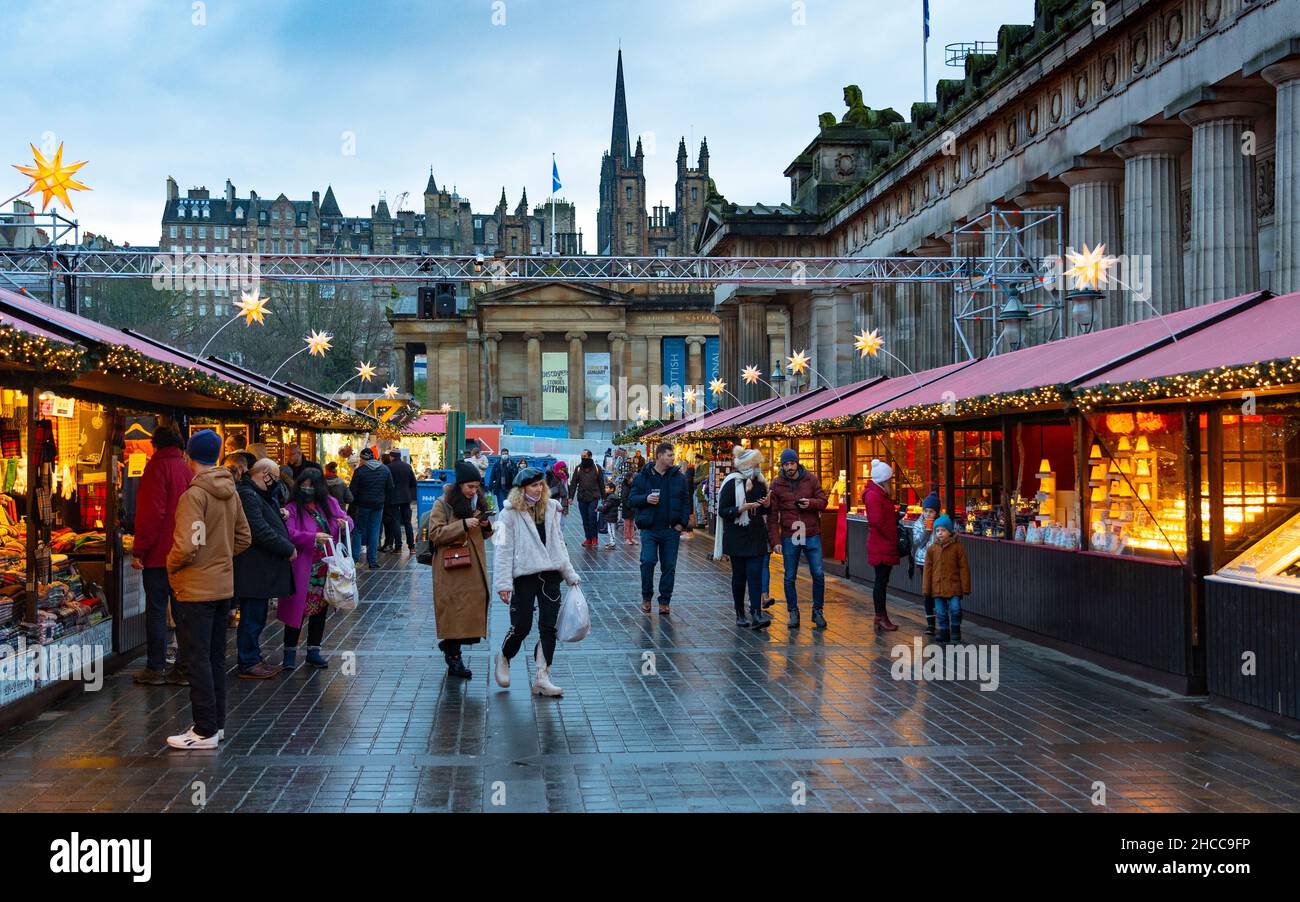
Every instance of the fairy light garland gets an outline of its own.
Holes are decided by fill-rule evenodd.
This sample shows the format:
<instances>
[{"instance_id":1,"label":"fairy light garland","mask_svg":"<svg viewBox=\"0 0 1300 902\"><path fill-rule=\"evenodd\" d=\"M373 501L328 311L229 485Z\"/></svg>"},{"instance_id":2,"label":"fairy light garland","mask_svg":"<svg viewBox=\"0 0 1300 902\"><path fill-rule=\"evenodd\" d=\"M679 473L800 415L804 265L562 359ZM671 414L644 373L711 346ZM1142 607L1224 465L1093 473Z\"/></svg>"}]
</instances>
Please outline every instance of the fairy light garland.
<instances>
[{"instance_id":1,"label":"fairy light garland","mask_svg":"<svg viewBox=\"0 0 1300 902\"><path fill-rule=\"evenodd\" d=\"M41 372L73 375L81 371L85 364L85 350L79 346L70 345L16 329L7 324L0 326L0 360L30 366Z\"/></svg>"},{"instance_id":2,"label":"fairy light garland","mask_svg":"<svg viewBox=\"0 0 1300 902\"><path fill-rule=\"evenodd\" d=\"M1075 400L1080 410L1087 411L1105 403L1116 404L1180 398L1191 400L1211 398L1224 394L1255 390L1269 390L1300 383L1300 357L1295 356L1245 365L1220 367L1152 379L1102 385L1076 392Z\"/></svg>"}]
</instances>

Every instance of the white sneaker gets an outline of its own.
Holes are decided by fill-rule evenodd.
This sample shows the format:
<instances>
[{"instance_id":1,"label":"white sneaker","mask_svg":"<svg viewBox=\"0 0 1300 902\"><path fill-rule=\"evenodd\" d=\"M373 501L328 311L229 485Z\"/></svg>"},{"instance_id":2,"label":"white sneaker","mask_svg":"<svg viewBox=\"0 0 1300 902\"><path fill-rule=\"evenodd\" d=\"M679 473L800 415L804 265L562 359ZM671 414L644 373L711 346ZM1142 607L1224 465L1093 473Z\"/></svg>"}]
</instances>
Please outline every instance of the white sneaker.
<instances>
[{"instance_id":1,"label":"white sneaker","mask_svg":"<svg viewBox=\"0 0 1300 902\"><path fill-rule=\"evenodd\" d=\"M218 741L224 741L225 737L225 732L224 728L218 729L217 737Z\"/></svg>"},{"instance_id":2,"label":"white sneaker","mask_svg":"<svg viewBox=\"0 0 1300 902\"><path fill-rule=\"evenodd\" d=\"M503 688L508 688L510 684L510 662L503 654L498 653L496 657L495 676L497 684Z\"/></svg>"},{"instance_id":3,"label":"white sneaker","mask_svg":"<svg viewBox=\"0 0 1300 902\"><path fill-rule=\"evenodd\" d=\"M532 690L534 694L550 697L561 697L564 691L552 683L549 676L549 668L546 664L544 656L539 646L536 653L537 674L532 686Z\"/></svg>"},{"instance_id":4,"label":"white sneaker","mask_svg":"<svg viewBox=\"0 0 1300 902\"><path fill-rule=\"evenodd\" d=\"M205 738L198 735L193 725L183 733L168 737L167 743L171 748L183 750L209 750L218 748L219 738L219 733Z\"/></svg>"}]
</instances>

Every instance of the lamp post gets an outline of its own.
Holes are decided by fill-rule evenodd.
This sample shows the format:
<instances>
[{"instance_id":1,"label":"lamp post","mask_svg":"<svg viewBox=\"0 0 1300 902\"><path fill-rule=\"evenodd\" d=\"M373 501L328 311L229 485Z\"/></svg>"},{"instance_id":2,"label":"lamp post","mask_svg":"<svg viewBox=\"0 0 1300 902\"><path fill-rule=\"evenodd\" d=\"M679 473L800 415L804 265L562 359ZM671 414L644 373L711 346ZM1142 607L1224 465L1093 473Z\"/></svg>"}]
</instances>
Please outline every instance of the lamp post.
<instances>
[{"instance_id":1,"label":"lamp post","mask_svg":"<svg viewBox=\"0 0 1300 902\"><path fill-rule=\"evenodd\" d=\"M1104 298L1104 293L1094 288L1086 288L1068 292L1067 298L1070 320L1082 334L1089 334L1094 327L1096 316L1096 303Z\"/></svg>"},{"instance_id":2,"label":"lamp post","mask_svg":"<svg viewBox=\"0 0 1300 902\"><path fill-rule=\"evenodd\" d=\"M1021 300L1019 290L1014 284L1007 286L1007 300L997 316L1003 324L1001 337L1005 339L1011 350L1018 350L1022 347L1024 336L1024 326L1030 317Z\"/></svg>"}]
</instances>

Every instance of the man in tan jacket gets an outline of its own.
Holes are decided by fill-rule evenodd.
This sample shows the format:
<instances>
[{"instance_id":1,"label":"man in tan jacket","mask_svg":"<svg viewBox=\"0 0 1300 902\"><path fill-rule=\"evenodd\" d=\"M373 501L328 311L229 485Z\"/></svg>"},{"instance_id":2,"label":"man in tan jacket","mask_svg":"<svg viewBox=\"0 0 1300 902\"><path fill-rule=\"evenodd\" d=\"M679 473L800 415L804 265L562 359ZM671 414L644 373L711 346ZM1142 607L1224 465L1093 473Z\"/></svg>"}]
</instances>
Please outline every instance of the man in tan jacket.
<instances>
[{"instance_id":1,"label":"man in tan jacket","mask_svg":"<svg viewBox=\"0 0 1300 902\"><path fill-rule=\"evenodd\" d=\"M194 722L186 732L167 738L168 746L179 749L215 749L223 736L226 708L226 675L225 658L227 614L234 594L234 557L251 545L251 534L230 470L216 465L221 455L221 439L213 430L201 430L190 437L185 454L193 479L178 501L172 545L165 564L176 599L175 614L179 635L190 665L190 697Z\"/></svg>"}]
</instances>

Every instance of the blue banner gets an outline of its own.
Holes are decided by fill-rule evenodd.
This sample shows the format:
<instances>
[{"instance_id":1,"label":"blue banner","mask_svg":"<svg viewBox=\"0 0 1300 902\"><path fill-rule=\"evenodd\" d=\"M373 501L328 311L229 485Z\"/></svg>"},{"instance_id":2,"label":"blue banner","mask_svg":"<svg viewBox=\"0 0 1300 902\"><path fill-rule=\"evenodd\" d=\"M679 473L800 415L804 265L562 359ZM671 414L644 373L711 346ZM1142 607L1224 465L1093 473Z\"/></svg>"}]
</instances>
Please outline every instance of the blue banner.
<instances>
[{"instance_id":1,"label":"blue banner","mask_svg":"<svg viewBox=\"0 0 1300 902\"><path fill-rule=\"evenodd\" d=\"M710 335L706 340L704 349L705 357L704 389L707 408L711 410L718 408L718 400L708 388L709 384L718 377L719 369L719 337Z\"/></svg>"},{"instance_id":2,"label":"blue banner","mask_svg":"<svg viewBox=\"0 0 1300 902\"><path fill-rule=\"evenodd\" d=\"M670 392L681 402L681 388L686 384L687 366L686 344L684 337L662 339L662 380L664 385L668 387L665 393Z\"/></svg>"}]
</instances>

